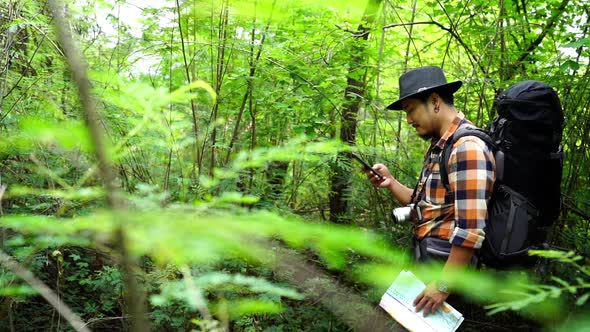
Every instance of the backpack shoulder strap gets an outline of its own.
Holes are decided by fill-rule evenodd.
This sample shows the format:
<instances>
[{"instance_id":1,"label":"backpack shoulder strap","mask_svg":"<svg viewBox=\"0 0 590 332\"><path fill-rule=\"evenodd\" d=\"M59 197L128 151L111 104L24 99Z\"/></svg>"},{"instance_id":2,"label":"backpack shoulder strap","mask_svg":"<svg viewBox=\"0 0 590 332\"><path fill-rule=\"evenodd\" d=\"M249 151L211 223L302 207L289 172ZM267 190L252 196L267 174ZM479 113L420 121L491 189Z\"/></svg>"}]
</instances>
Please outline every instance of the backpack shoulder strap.
<instances>
[{"instance_id":1,"label":"backpack shoulder strap","mask_svg":"<svg viewBox=\"0 0 590 332\"><path fill-rule=\"evenodd\" d=\"M461 125L455 132L448 140L445 145L441 152L440 169L440 174L441 180L445 189L447 193L451 193L448 176L448 164L451 152L454 145L460 138L467 136L472 136L480 138L483 141L490 147L494 147L494 141L486 131L477 127L470 125Z\"/></svg>"}]
</instances>

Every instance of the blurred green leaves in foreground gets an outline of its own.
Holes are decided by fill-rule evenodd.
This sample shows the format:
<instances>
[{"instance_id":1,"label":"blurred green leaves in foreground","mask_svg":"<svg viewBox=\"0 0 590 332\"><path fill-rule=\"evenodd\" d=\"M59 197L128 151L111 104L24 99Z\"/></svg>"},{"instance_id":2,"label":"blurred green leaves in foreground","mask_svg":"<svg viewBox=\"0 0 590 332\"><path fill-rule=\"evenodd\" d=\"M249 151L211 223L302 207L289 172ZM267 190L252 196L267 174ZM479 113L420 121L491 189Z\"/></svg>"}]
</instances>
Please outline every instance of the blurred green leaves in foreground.
<instances>
[{"instance_id":1,"label":"blurred green leaves in foreground","mask_svg":"<svg viewBox=\"0 0 590 332\"><path fill-rule=\"evenodd\" d=\"M294 217L283 217L271 211L250 211L240 208L226 209L210 208L205 211L198 207L178 206L159 210L114 212L104 211L69 219L40 216L6 216L1 219L1 225L23 234L27 244L36 250L52 247L81 245L98 250L107 250L111 235L117 224L122 223L126 231L130 250L137 257L149 257L162 267L171 264L180 267L204 265L210 266L228 260L244 260L255 265L273 265L276 251L283 245L301 249L309 249L316 253L329 268L339 270L352 268L352 277L375 288L377 294L384 292L400 270L410 268L425 282L438 278L441 266L410 266L408 258L400 252L388 246L384 239L373 232L343 226L306 222ZM468 271L452 276L451 287L477 301L494 304L489 307L493 313L511 309L524 311L540 319L558 317L562 314L561 295L566 292L575 293L571 285L546 286L535 282L522 273L500 273ZM191 308L196 308L199 297L193 294L210 288L246 288L248 293L273 295L275 299L282 298L301 299L301 294L287 287L277 286L266 280L247 276L219 273L197 275L183 272L183 281L172 280L163 286L161 293L151 297L153 305L161 305L172 300L183 301ZM271 313L280 311L280 305L253 297L226 304L232 308L231 318L258 311ZM352 254L366 258L364 263L350 264ZM588 291L588 282L581 279L577 290Z\"/></svg>"}]
</instances>

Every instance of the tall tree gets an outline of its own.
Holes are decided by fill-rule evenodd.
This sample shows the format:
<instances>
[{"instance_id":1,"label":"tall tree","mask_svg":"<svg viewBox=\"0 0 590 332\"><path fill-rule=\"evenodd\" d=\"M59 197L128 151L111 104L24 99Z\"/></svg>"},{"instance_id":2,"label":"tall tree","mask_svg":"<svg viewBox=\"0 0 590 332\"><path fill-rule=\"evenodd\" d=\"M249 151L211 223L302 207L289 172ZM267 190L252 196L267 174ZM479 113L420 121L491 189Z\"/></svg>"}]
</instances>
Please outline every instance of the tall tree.
<instances>
[{"instance_id":1,"label":"tall tree","mask_svg":"<svg viewBox=\"0 0 590 332\"><path fill-rule=\"evenodd\" d=\"M366 7L361 23L353 34L351 51L350 56L349 68L340 119L340 140L349 145L355 145L357 126L357 119L358 113L364 99L366 87L367 63L367 56L366 51L370 30L375 20L381 4L381 0L369 0ZM336 159L332 165L331 191L329 196L330 204L330 221L338 223L346 222L344 219L348 209L347 194L350 189L350 173L349 168L345 166L350 164L350 156L346 153L338 153Z\"/></svg>"}]
</instances>

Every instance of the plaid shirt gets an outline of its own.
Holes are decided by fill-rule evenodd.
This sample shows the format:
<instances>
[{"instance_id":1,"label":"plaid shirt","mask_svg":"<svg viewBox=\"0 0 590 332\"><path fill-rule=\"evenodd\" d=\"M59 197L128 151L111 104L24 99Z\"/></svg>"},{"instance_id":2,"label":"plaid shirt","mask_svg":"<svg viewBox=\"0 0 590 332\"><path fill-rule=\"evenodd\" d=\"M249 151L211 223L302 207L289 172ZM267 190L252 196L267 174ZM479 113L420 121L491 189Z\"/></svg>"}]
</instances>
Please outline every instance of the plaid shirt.
<instances>
[{"instance_id":1,"label":"plaid shirt","mask_svg":"<svg viewBox=\"0 0 590 332\"><path fill-rule=\"evenodd\" d=\"M487 215L487 203L491 195L495 178L495 165L492 153L481 139L471 136L462 137L454 144L449 158L448 169L448 178L451 192L447 194L440 176L440 154L450 136L454 133L462 122L470 123L464 117L463 113L458 113L449 129L445 133L437 142L433 142L425 157L425 163L420 180L416 189L416 195L421 198L418 205L422 214L422 220L414 224L414 236L418 239L430 236L448 240L451 244L475 249L480 248L485 235L484 228Z\"/></svg>"}]
</instances>

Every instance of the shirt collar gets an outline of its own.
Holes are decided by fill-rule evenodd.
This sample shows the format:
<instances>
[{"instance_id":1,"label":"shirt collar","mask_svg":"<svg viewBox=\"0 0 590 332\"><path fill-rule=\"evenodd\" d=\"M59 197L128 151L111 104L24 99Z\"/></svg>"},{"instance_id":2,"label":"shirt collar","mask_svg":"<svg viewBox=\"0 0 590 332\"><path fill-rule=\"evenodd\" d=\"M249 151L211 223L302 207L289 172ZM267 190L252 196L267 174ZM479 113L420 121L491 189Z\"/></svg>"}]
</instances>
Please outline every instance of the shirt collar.
<instances>
[{"instance_id":1,"label":"shirt collar","mask_svg":"<svg viewBox=\"0 0 590 332\"><path fill-rule=\"evenodd\" d=\"M454 134L457 129L465 117L463 113L459 111L453 120L450 126L439 140L435 143L435 139L433 139L433 143L437 148L442 149L443 149L449 137Z\"/></svg>"}]
</instances>

